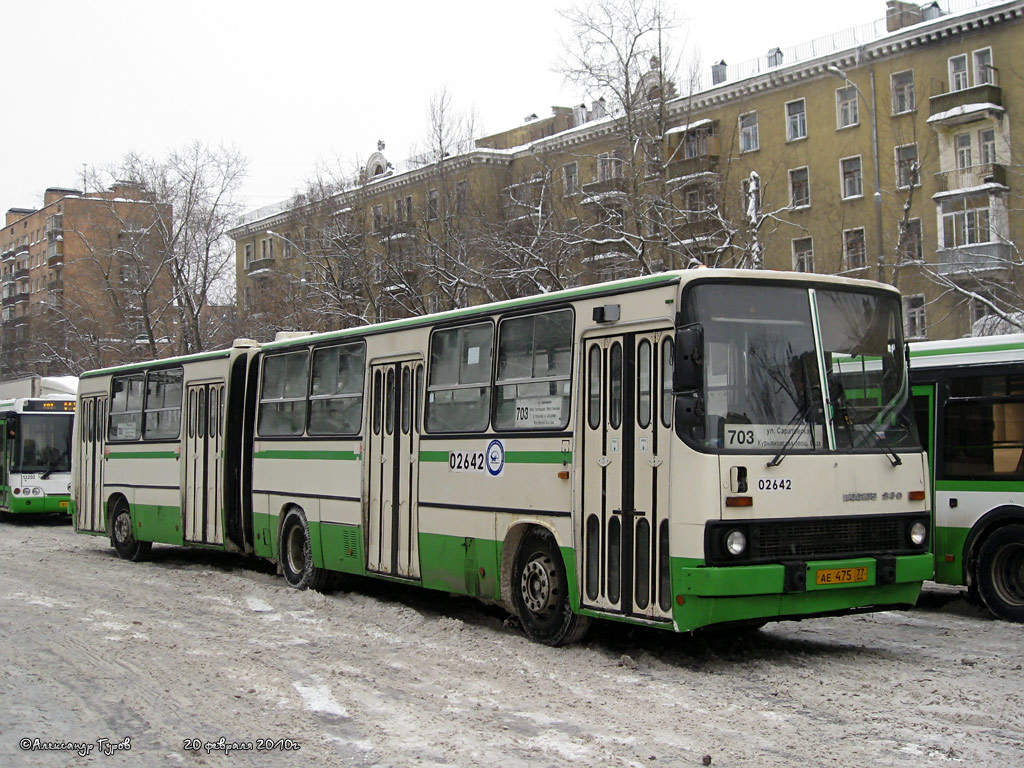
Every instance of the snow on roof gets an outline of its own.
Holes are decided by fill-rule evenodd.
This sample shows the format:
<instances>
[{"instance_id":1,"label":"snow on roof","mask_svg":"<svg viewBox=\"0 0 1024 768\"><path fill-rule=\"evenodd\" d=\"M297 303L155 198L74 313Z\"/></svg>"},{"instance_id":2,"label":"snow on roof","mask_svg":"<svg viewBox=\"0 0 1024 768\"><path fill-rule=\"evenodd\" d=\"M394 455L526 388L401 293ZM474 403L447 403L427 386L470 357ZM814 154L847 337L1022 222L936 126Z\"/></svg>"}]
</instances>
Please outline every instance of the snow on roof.
<instances>
[{"instance_id":1,"label":"snow on roof","mask_svg":"<svg viewBox=\"0 0 1024 768\"><path fill-rule=\"evenodd\" d=\"M961 105L945 111L934 114L927 119L927 123L934 123L941 122L955 118L980 112L995 112L1002 113L1005 111L1003 107L989 102Z\"/></svg>"}]
</instances>

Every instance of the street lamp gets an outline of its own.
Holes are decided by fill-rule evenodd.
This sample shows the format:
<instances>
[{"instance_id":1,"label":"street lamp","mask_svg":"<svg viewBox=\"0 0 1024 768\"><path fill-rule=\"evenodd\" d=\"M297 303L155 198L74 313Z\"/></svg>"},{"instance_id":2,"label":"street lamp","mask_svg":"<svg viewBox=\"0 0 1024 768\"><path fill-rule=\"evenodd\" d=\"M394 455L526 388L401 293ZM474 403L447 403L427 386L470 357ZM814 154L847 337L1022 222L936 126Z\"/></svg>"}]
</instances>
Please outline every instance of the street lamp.
<instances>
[{"instance_id":1,"label":"street lamp","mask_svg":"<svg viewBox=\"0 0 1024 768\"><path fill-rule=\"evenodd\" d=\"M866 98L859 87L849 79L846 72L835 65L831 64L825 68L828 73L842 80L849 86L853 87L861 100L863 100L871 122L871 132L873 163L873 180L874 188L873 195L877 244L877 259L878 279L883 282L885 278L884 267L885 261L882 222L882 197L880 187L879 164L878 133L875 105L875 79L873 67L869 67L871 101Z\"/></svg>"}]
</instances>

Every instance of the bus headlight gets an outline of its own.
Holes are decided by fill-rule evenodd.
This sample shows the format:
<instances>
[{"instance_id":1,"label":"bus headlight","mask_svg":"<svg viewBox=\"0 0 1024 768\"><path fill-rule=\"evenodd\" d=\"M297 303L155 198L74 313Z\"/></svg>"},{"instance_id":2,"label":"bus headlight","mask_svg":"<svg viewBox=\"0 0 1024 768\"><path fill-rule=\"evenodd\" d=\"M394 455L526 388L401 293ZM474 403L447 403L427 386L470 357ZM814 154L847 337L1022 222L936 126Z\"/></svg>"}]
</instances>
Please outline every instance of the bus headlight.
<instances>
[{"instance_id":1,"label":"bus headlight","mask_svg":"<svg viewBox=\"0 0 1024 768\"><path fill-rule=\"evenodd\" d=\"M730 531L725 538L726 548L730 555L734 556L738 556L744 553L747 546L747 542L745 534L739 530L735 529Z\"/></svg>"},{"instance_id":2,"label":"bus headlight","mask_svg":"<svg viewBox=\"0 0 1024 768\"><path fill-rule=\"evenodd\" d=\"M920 546L924 544L927 539L927 527L923 521L915 521L909 529L909 536L911 543L915 546Z\"/></svg>"},{"instance_id":3,"label":"bus headlight","mask_svg":"<svg viewBox=\"0 0 1024 768\"><path fill-rule=\"evenodd\" d=\"M38 487L33 487L32 490L32 495L35 496L42 496L43 492L42 488Z\"/></svg>"}]
</instances>

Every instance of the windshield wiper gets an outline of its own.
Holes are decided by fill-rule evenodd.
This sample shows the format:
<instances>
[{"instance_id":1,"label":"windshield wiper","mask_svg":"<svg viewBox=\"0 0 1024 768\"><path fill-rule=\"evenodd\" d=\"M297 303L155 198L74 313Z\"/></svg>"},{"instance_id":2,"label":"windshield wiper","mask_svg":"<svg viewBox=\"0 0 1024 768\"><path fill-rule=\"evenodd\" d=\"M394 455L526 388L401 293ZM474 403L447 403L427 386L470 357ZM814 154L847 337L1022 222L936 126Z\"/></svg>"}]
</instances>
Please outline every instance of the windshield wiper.
<instances>
[{"instance_id":1,"label":"windshield wiper","mask_svg":"<svg viewBox=\"0 0 1024 768\"><path fill-rule=\"evenodd\" d=\"M773 459L766 464L766 468L771 468L780 465L800 430L793 429L785 442ZM811 409L812 405L812 401L808 398L803 407L797 411L793 418L787 425L787 427L792 427L800 421L805 420Z\"/></svg>"}]
</instances>

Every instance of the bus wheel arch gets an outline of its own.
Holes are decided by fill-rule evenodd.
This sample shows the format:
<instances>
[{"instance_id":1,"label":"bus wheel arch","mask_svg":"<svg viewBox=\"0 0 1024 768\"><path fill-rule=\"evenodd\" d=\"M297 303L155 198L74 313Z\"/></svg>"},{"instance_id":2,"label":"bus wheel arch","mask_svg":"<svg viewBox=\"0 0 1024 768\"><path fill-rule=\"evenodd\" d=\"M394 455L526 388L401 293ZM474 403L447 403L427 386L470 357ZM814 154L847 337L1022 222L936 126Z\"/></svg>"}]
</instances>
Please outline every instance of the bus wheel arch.
<instances>
[{"instance_id":1,"label":"bus wheel arch","mask_svg":"<svg viewBox=\"0 0 1024 768\"><path fill-rule=\"evenodd\" d=\"M126 497L121 494L115 494L108 501L107 507L109 511L108 515L111 544L121 558L134 562L147 559L152 547L152 542L137 540L134 535L133 521L129 503Z\"/></svg>"},{"instance_id":2,"label":"bus wheel arch","mask_svg":"<svg viewBox=\"0 0 1024 768\"><path fill-rule=\"evenodd\" d=\"M281 572L289 586L301 590L308 589L323 590L328 586L330 579L330 572L314 566L308 522L304 511L299 505L290 505L284 509L280 519L278 541L278 562Z\"/></svg>"},{"instance_id":3,"label":"bus wheel arch","mask_svg":"<svg viewBox=\"0 0 1024 768\"><path fill-rule=\"evenodd\" d=\"M513 547L507 536L505 551L515 551L506 575L506 561L503 554L503 598L506 588L510 594L506 598L513 606L527 637L533 641L552 646L569 644L582 639L590 624L590 618L574 612L571 607L569 593L571 588L563 559L554 534L548 528L538 525L530 525L514 532L517 539Z\"/></svg>"}]
</instances>

